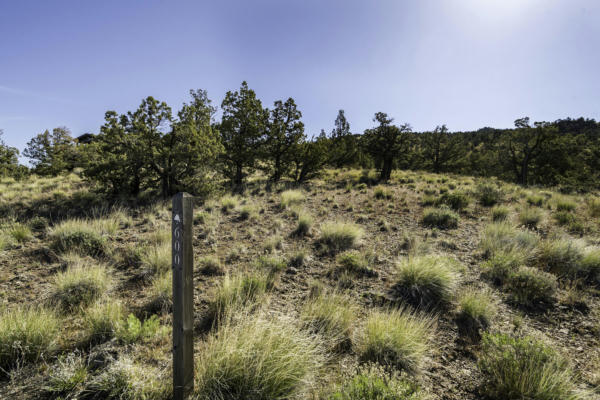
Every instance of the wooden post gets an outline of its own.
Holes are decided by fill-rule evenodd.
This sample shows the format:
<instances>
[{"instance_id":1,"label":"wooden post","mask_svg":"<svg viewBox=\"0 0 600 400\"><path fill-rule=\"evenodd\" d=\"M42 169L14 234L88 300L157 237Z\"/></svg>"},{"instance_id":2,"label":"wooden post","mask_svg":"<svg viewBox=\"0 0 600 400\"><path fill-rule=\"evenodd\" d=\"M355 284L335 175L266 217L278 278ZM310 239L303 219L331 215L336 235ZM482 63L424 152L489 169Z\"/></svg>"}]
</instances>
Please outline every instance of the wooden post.
<instances>
[{"instance_id":1,"label":"wooden post","mask_svg":"<svg viewBox=\"0 0 600 400\"><path fill-rule=\"evenodd\" d=\"M173 303L173 400L182 400L188 397L193 389L194 358L193 353L193 309L194 305L193 286L193 262L192 239L193 213L193 197L186 193L177 193L172 200L172 243Z\"/></svg>"}]
</instances>

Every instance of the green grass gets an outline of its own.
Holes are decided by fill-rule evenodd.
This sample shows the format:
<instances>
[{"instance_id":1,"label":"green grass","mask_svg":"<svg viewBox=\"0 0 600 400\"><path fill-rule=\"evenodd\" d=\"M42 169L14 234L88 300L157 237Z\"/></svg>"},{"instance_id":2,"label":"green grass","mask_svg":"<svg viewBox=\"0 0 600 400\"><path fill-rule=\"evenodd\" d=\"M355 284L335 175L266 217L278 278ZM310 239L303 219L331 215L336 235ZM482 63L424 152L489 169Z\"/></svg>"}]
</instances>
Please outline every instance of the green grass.
<instances>
[{"instance_id":1,"label":"green grass","mask_svg":"<svg viewBox=\"0 0 600 400\"><path fill-rule=\"evenodd\" d=\"M353 223L335 222L329 222L322 225L320 241L327 249L330 253L337 253L352 248L357 244L364 234L364 230L359 226Z\"/></svg>"},{"instance_id":2,"label":"green grass","mask_svg":"<svg viewBox=\"0 0 600 400\"><path fill-rule=\"evenodd\" d=\"M489 291L481 290L477 290L473 288L469 288L462 292L458 300L458 306L456 320L460 333L476 339L480 339L480 331L484 331L488 329L492 320L497 313L497 305Z\"/></svg>"},{"instance_id":3,"label":"green grass","mask_svg":"<svg viewBox=\"0 0 600 400\"><path fill-rule=\"evenodd\" d=\"M553 218L556 222L558 225L563 226L572 224L578 221L576 217L572 212L568 211L558 211L553 214Z\"/></svg>"},{"instance_id":4,"label":"green grass","mask_svg":"<svg viewBox=\"0 0 600 400\"><path fill-rule=\"evenodd\" d=\"M52 302L60 307L63 311L71 311L81 307L87 306L103 295L112 285L112 279L105 266L97 264L87 265L85 260L81 260L64 271L57 274L54 279L54 288L51 295Z\"/></svg>"},{"instance_id":5,"label":"green grass","mask_svg":"<svg viewBox=\"0 0 600 400\"><path fill-rule=\"evenodd\" d=\"M124 308L121 302L117 300L108 299L98 301L86 309L84 314L83 325L87 339L92 342L98 342L106 340L113 337L121 324L124 317Z\"/></svg>"},{"instance_id":6,"label":"green grass","mask_svg":"<svg viewBox=\"0 0 600 400\"><path fill-rule=\"evenodd\" d=\"M142 265L144 269L153 274L160 274L171 270L172 264L171 258L172 254L171 243L166 242L162 244L149 247L145 249L141 256Z\"/></svg>"},{"instance_id":7,"label":"green grass","mask_svg":"<svg viewBox=\"0 0 600 400\"><path fill-rule=\"evenodd\" d=\"M475 195L481 205L485 207L491 207L501 202L504 195L501 189L493 185L489 184L481 184L476 187Z\"/></svg>"},{"instance_id":8,"label":"green grass","mask_svg":"<svg viewBox=\"0 0 600 400\"><path fill-rule=\"evenodd\" d=\"M255 206L250 204L248 204L241 207L240 206L239 213L239 219L243 221L246 220L250 220L248 219L254 220L258 217L258 213Z\"/></svg>"},{"instance_id":9,"label":"green grass","mask_svg":"<svg viewBox=\"0 0 600 400\"><path fill-rule=\"evenodd\" d=\"M586 198L586 204L589 215L593 218L597 218L600 217L600 197L594 197L590 196Z\"/></svg>"},{"instance_id":10,"label":"green grass","mask_svg":"<svg viewBox=\"0 0 600 400\"><path fill-rule=\"evenodd\" d=\"M223 275L225 272L223 267L219 259L215 256L206 256L201 258L198 262L200 273L207 275Z\"/></svg>"},{"instance_id":11,"label":"green grass","mask_svg":"<svg viewBox=\"0 0 600 400\"><path fill-rule=\"evenodd\" d=\"M510 210L508 207L504 206L494 206L491 211L492 215L492 219L494 222L501 221L505 221L508 217Z\"/></svg>"},{"instance_id":12,"label":"green grass","mask_svg":"<svg viewBox=\"0 0 600 400\"><path fill-rule=\"evenodd\" d=\"M521 306L532 309L545 307L554 302L557 289L557 281L555 276L549 273L530 267L521 267L514 272L510 274L505 285L506 290L510 293L511 299L513 302Z\"/></svg>"},{"instance_id":13,"label":"green grass","mask_svg":"<svg viewBox=\"0 0 600 400\"><path fill-rule=\"evenodd\" d=\"M543 196L539 195L528 195L526 199L528 205L532 206L541 207L543 206L545 198Z\"/></svg>"},{"instance_id":14,"label":"green grass","mask_svg":"<svg viewBox=\"0 0 600 400\"><path fill-rule=\"evenodd\" d=\"M540 245L540 253L537 262L540 267L557 275L562 278L574 278L580 275L581 262L584 256L584 248L581 242L566 238L561 239L549 240L543 241Z\"/></svg>"},{"instance_id":15,"label":"green grass","mask_svg":"<svg viewBox=\"0 0 600 400\"><path fill-rule=\"evenodd\" d=\"M427 398L419 390L417 386L396 374L390 374L382 368L374 365L369 366L371 367L363 368L355 375L342 384L338 389L327 398L327 400L421 400Z\"/></svg>"},{"instance_id":16,"label":"green grass","mask_svg":"<svg viewBox=\"0 0 600 400\"><path fill-rule=\"evenodd\" d=\"M121 356L118 360L109 364L107 368L92 379L83 392L86 393L94 393L97 398L110 399L137 400L167 400L172 398L172 388L170 376L170 369L160 369L152 365L134 361L128 356Z\"/></svg>"},{"instance_id":17,"label":"green grass","mask_svg":"<svg viewBox=\"0 0 600 400\"><path fill-rule=\"evenodd\" d=\"M347 251L338 255L336 259L338 266L333 270L337 274L345 272L355 274L361 276L361 275L370 276L377 276L376 272L371 268L369 260L361 252L355 251Z\"/></svg>"},{"instance_id":18,"label":"green grass","mask_svg":"<svg viewBox=\"0 0 600 400\"><path fill-rule=\"evenodd\" d=\"M297 220L297 224L296 228L293 233L297 236L303 237L309 234L313 223L313 219L311 215L305 212L303 212L298 214Z\"/></svg>"},{"instance_id":19,"label":"green grass","mask_svg":"<svg viewBox=\"0 0 600 400\"><path fill-rule=\"evenodd\" d=\"M194 398L198 400L230 399L277 400L300 398L313 383L318 376L324 360L323 352L318 337L296 327L293 322L283 317L242 316L226 322L217 331L212 333L198 346L195 367L195 377Z\"/></svg>"},{"instance_id":20,"label":"green grass","mask_svg":"<svg viewBox=\"0 0 600 400\"><path fill-rule=\"evenodd\" d=\"M459 218L457 214L448 208L435 208L431 207L425 209L423 213L422 222L425 226L438 228L443 229L451 229L457 227Z\"/></svg>"},{"instance_id":21,"label":"green grass","mask_svg":"<svg viewBox=\"0 0 600 400\"><path fill-rule=\"evenodd\" d=\"M239 204L239 200L237 197L233 196L226 195L220 199L220 203L221 209L223 213L228 213L235 208Z\"/></svg>"},{"instance_id":22,"label":"green grass","mask_svg":"<svg viewBox=\"0 0 600 400\"><path fill-rule=\"evenodd\" d=\"M305 304L300 314L300 318L305 328L312 332L321 335L329 347L335 350L343 350L350 347L356 321L358 317L358 307L347 296L337 293L331 294L322 294L309 299Z\"/></svg>"},{"instance_id":23,"label":"green grass","mask_svg":"<svg viewBox=\"0 0 600 400\"><path fill-rule=\"evenodd\" d=\"M454 294L459 282L458 265L457 261L449 257L435 256L422 256L409 259L399 264L396 272L395 283L392 290L395 296L403 300L416 307L422 307L427 309L438 306L446 306L451 302Z\"/></svg>"},{"instance_id":24,"label":"green grass","mask_svg":"<svg viewBox=\"0 0 600 400\"><path fill-rule=\"evenodd\" d=\"M52 248L58 253L71 252L76 252L81 255L87 255L95 257L105 255L107 251L107 244L101 228L86 220L79 220L78 219L65 221L49 230L49 234Z\"/></svg>"},{"instance_id":25,"label":"green grass","mask_svg":"<svg viewBox=\"0 0 600 400\"><path fill-rule=\"evenodd\" d=\"M530 207L524 207L518 215L518 219L520 224L528 228L532 229L537 227L543 217L542 213L539 209Z\"/></svg>"},{"instance_id":26,"label":"green grass","mask_svg":"<svg viewBox=\"0 0 600 400\"><path fill-rule=\"evenodd\" d=\"M566 360L558 353L548 345L531 337L516 338L503 334L484 334L481 351L479 356L478 365L485 378L483 389L486 395L491 399L576 400L587 398L582 394L578 394L575 387L576 379L573 371Z\"/></svg>"},{"instance_id":27,"label":"green grass","mask_svg":"<svg viewBox=\"0 0 600 400\"><path fill-rule=\"evenodd\" d=\"M293 205L301 204L305 199L304 194L299 190L287 190L282 192L280 198L280 207L285 208L289 207Z\"/></svg>"},{"instance_id":28,"label":"green grass","mask_svg":"<svg viewBox=\"0 0 600 400\"><path fill-rule=\"evenodd\" d=\"M270 279L266 273L256 273L247 275L239 273L232 276L226 275L223 280L222 284L217 288L212 301L210 302L207 315L207 322L209 322L214 326L221 323L222 320L234 312L244 309L253 310L265 300L265 296L270 285Z\"/></svg>"},{"instance_id":29,"label":"green grass","mask_svg":"<svg viewBox=\"0 0 600 400\"><path fill-rule=\"evenodd\" d=\"M152 283L150 289L150 296L152 300L152 304L156 307L162 310L168 310L172 304L172 275L171 271L167 271L158 275L153 278Z\"/></svg>"},{"instance_id":30,"label":"green grass","mask_svg":"<svg viewBox=\"0 0 600 400\"><path fill-rule=\"evenodd\" d=\"M420 368L423 358L429 349L429 340L433 333L434 328L433 319L403 310L391 310L386 312L374 311L368 317L363 330L358 336L356 350L362 362L375 362L385 367L391 367L410 372L417 372Z\"/></svg>"},{"instance_id":31,"label":"green grass","mask_svg":"<svg viewBox=\"0 0 600 400\"><path fill-rule=\"evenodd\" d=\"M10 237L17 243L23 243L29 241L32 237L32 233L30 228L26 225L19 223L12 223L7 232Z\"/></svg>"},{"instance_id":32,"label":"green grass","mask_svg":"<svg viewBox=\"0 0 600 400\"><path fill-rule=\"evenodd\" d=\"M600 286L600 248L594 248L587 250L580 263L580 267L579 269L581 276L583 276L589 284Z\"/></svg>"},{"instance_id":33,"label":"green grass","mask_svg":"<svg viewBox=\"0 0 600 400\"><path fill-rule=\"evenodd\" d=\"M42 357L51 353L55 350L58 340L61 322L53 311L38 307L17 306L9 308L0 308L0 375L8 371L12 368L23 363L37 361Z\"/></svg>"},{"instance_id":34,"label":"green grass","mask_svg":"<svg viewBox=\"0 0 600 400\"><path fill-rule=\"evenodd\" d=\"M519 230L508 222L504 221L490 224L485 227L479 247L483 252L485 257L488 258L499 252L522 252L526 254L530 257L535 257L535 252L540 239L535 233Z\"/></svg>"},{"instance_id":35,"label":"green grass","mask_svg":"<svg viewBox=\"0 0 600 400\"><path fill-rule=\"evenodd\" d=\"M373 191L375 199L388 199L388 200L393 198L393 192L389 189L383 186L379 185L375 187L374 187Z\"/></svg>"},{"instance_id":36,"label":"green grass","mask_svg":"<svg viewBox=\"0 0 600 400\"><path fill-rule=\"evenodd\" d=\"M575 210L577 206L577 204L573 201L567 198L561 197L556 201L556 209L557 211L570 212Z\"/></svg>"},{"instance_id":37,"label":"green grass","mask_svg":"<svg viewBox=\"0 0 600 400\"><path fill-rule=\"evenodd\" d=\"M460 192L449 192L441 195L436 203L439 205L445 205L456 211L460 211L464 210L468 207L470 202L470 198L464 193Z\"/></svg>"},{"instance_id":38,"label":"green grass","mask_svg":"<svg viewBox=\"0 0 600 400\"><path fill-rule=\"evenodd\" d=\"M528 256L522 251L517 250L515 251L499 251L497 252L482 264L482 271L484 276L491 280L497 285L503 285L511 274L516 271L519 267L525 264Z\"/></svg>"}]
</instances>

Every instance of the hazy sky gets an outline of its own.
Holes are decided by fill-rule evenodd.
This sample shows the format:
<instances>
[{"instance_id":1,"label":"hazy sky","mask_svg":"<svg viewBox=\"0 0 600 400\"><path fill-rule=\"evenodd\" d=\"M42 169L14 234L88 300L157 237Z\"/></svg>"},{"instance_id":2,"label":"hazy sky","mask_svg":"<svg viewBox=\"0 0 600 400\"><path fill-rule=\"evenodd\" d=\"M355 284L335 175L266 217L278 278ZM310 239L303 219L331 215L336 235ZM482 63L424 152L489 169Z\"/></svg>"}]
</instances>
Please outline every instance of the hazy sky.
<instances>
[{"instance_id":1,"label":"hazy sky","mask_svg":"<svg viewBox=\"0 0 600 400\"><path fill-rule=\"evenodd\" d=\"M344 108L354 133L371 126L373 113L384 110L399 122L408 122L417 130L427 130L444 123L452 130L469 130L485 126L508 127L520 116L530 116L532 120L553 120L569 116L600 119L600 1L594 0L391 0L335 1L331 0L145 1L54 1L0 0L0 124L6 142L21 149L30 138L46 129L66 125L75 135L98 131L106 110L122 112L135 109L148 94L166 102L176 111L187 98L189 89L204 88L218 106L227 90L237 89L245 79L268 107L277 99L294 98L299 106L309 135L317 134L323 128L330 132L338 109Z\"/></svg>"}]
</instances>

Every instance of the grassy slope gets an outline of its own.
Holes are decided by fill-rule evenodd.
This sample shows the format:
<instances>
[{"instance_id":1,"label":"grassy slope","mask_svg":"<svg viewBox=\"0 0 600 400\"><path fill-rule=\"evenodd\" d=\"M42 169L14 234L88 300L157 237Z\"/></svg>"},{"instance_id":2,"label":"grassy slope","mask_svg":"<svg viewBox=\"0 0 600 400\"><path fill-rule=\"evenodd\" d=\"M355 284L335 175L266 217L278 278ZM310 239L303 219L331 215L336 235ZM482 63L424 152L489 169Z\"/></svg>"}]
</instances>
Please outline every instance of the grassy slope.
<instances>
[{"instance_id":1,"label":"grassy slope","mask_svg":"<svg viewBox=\"0 0 600 400\"><path fill-rule=\"evenodd\" d=\"M560 284L557 303L543 311L525 310L511 304L507 294L481 276L482 257L478 245L485 225L491 223L491 208L479 205L473 197L469 206L459 213L458 228L445 230L426 227L421 223L426 200L446 190L473 193L479 180L467 177L453 177L423 173L397 172L385 190L360 185L361 171L328 171L325 177L304 188L304 197L282 208L280 192L266 192L260 182L243 197L226 200L224 205L217 198L197 207L194 245L197 264L205 257L218 258L227 274L261 269L257 259L265 255L286 260L302 250L306 255L304 265L284 270L277 280L265 307L297 318L314 281L320 282L327 288L345 291L359 306L358 331L370 310L385 306L390 298L397 264L410 255L441 254L456 258L460 263L460 287L489 288L500 309L491 322L491 331L523 333L544 337L557 349L566 354L582 377L582 386L589 388L599 383L600 355L600 299L596 288ZM152 313L159 313L162 325L169 325L168 305L158 306L151 283L168 265L169 255L160 253L169 243L170 215L168 203L143 208L110 208L88 193L86 186L76 175L66 177L0 183L0 199L3 214L0 259L0 307L12 307L16 304L50 303L55 275L65 269L69 256L54 252L50 228L38 228L45 222L36 216L45 216L51 226L67 218L91 216L108 222L96 224L96 229L106 242L107 252L100 261L108 266L114 278L110 291L102 296L121 299L128 311L143 319ZM63 360L55 355L75 354L89 360L88 355L105 350L119 358L129 357L138 366L169 374L170 337L163 332L131 344L117 340L101 344L86 343L82 322L84 310L60 314L64 333L58 338L57 350L34 363L26 364L12 372L12 379L0 380L0 398L35 398L51 381L52 373ZM437 327L420 373L413 378L435 399L476 399L482 377L476 366L478 346L460 338L451 305L449 310L432 310ZM553 217L560 194L547 190L526 190L512 185L500 184L504 193L503 205L509 208L508 218L515 225L519 224L519 215L525 207L542 199L542 206L533 205L542 218L534 230L543 238L559 235L582 238L586 245L600 246L600 219L590 216L584 197L572 196L578 223L559 227ZM376 274L352 275L331 273L337 265L336 257L319 247L320 225L330 221L354 222L365 231L357 248L370 262ZM195 273L196 295L196 313L199 329L197 340L202 342L201 321L223 276L202 274L198 265ZM317 392L340 379L339 375L355 366L359 357L350 350L333 359L335 372L322 376ZM314 221L307 235L295 235L298 213L310 214ZM85 375L74 390L99 386L90 385L103 371L102 367ZM14 233L17 223L32 226L31 236ZM573 306L573 298L583 301L587 307Z\"/></svg>"}]
</instances>

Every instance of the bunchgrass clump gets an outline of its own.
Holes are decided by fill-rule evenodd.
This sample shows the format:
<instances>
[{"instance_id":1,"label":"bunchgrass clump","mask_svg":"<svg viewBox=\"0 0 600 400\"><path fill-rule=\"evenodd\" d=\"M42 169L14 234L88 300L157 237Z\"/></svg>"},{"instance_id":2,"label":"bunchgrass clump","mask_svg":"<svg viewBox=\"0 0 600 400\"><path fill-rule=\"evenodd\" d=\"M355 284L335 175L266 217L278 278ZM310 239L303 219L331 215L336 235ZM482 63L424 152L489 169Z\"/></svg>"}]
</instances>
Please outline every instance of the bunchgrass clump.
<instances>
[{"instance_id":1,"label":"bunchgrass clump","mask_svg":"<svg viewBox=\"0 0 600 400\"><path fill-rule=\"evenodd\" d=\"M364 234L364 230L359 226L353 223L337 222L330 222L322 225L321 230L321 236L320 241L330 253L337 253L352 248L357 244Z\"/></svg>"},{"instance_id":2,"label":"bunchgrass clump","mask_svg":"<svg viewBox=\"0 0 600 400\"><path fill-rule=\"evenodd\" d=\"M409 259L399 264L397 271L395 283L392 290L396 297L405 301L416 307L431 308L437 306L445 306L450 303L459 282L458 265L457 261L449 257L435 256L422 256Z\"/></svg>"},{"instance_id":3,"label":"bunchgrass clump","mask_svg":"<svg viewBox=\"0 0 600 400\"><path fill-rule=\"evenodd\" d=\"M531 257L535 257L535 252L540 238L534 233L520 230L516 228L508 222L504 221L490 224L486 226L480 243L480 247L483 252L484 257L488 258L499 252L523 252L527 254Z\"/></svg>"},{"instance_id":4,"label":"bunchgrass clump","mask_svg":"<svg viewBox=\"0 0 600 400\"><path fill-rule=\"evenodd\" d=\"M377 199L391 199L393 196L393 192L384 186L379 185L375 187L374 186L373 194L374 192L374 197Z\"/></svg>"},{"instance_id":5,"label":"bunchgrass clump","mask_svg":"<svg viewBox=\"0 0 600 400\"><path fill-rule=\"evenodd\" d=\"M335 274L350 273L358 275L373 276L377 275L375 271L371 268L369 259L361 253L357 251L347 251L338 255L336 260L338 265L334 270Z\"/></svg>"},{"instance_id":6,"label":"bunchgrass clump","mask_svg":"<svg viewBox=\"0 0 600 400\"><path fill-rule=\"evenodd\" d=\"M299 190L287 190L281 193L280 204L281 208L286 208L295 205L300 204L304 201L305 197L303 193Z\"/></svg>"},{"instance_id":7,"label":"bunchgrass clump","mask_svg":"<svg viewBox=\"0 0 600 400\"><path fill-rule=\"evenodd\" d=\"M84 314L83 323L86 336L90 342L100 342L112 338L120 325L124 317L124 308L121 302L117 300L100 300L95 303L86 309Z\"/></svg>"},{"instance_id":8,"label":"bunchgrass clump","mask_svg":"<svg viewBox=\"0 0 600 400\"><path fill-rule=\"evenodd\" d=\"M247 204L239 208L239 219L243 221L246 220L250 220L248 219L254 220L258 217L258 213L255 206L250 204Z\"/></svg>"},{"instance_id":9,"label":"bunchgrass clump","mask_svg":"<svg viewBox=\"0 0 600 400\"><path fill-rule=\"evenodd\" d=\"M313 383L318 375L324 360L323 351L318 337L296 327L295 323L283 317L249 316L242 316L226 320L219 329L208 336L200 345L196 356L194 398L200 400L228 399L281 400L299 398Z\"/></svg>"},{"instance_id":10,"label":"bunchgrass clump","mask_svg":"<svg viewBox=\"0 0 600 400\"><path fill-rule=\"evenodd\" d=\"M514 250L512 251L500 251L496 252L487 260L482 265L482 271L484 276L489 279L497 285L502 285L506 282L507 278L521 266L525 264L528 256L522 251Z\"/></svg>"},{"instance_id":11,"label":"bunchgrass clump","mask_svg":"<svg viewBox=\"0 0 600 400\"><path fill-rule=\"evenodd\" d=\"M458 300L458 308L456 318L457 323L460 333L477 340L480 339L480 332L487 330L490 325L491 321L497 312L497 305L489 291L483 291L469 288L462 292Z\"/></svg>"},{"instance_id":12,"label":"bunchgrass clump","mask_svg":"<svg viewBox=\"0 0 600 400\"><path fill-rule=\"evenodd\" d=\"M425 398L416 385L405 378L400 377L397 373L390 374L385 368L373 364L360 369L357 374L345 382L330 395L326 400L420 400Z\"/></svg>"},{"instance_id":13,"label":"bunchgrass clump","mask_svg":"<svg viewBox=\"0 0 600 400\"><path fill-rule=\"evenodd\" d=\"M543 308L551 304L555 301L555 296L557 289L557 281L555 276L549 273L530 267L520 267L519 269L510 274L505 285L506 290L510 293L511 299L516 304L529 309Z\"/></svg>"},{"instance_id":14,"label":"bunchgrass clump","mask_svg":"<svg viewBox=\"0 0 600 400\"><path fill-rule=\"evenodd\" d=\"M283 247L283 237L280 235L274 235L272 236L267 238L263 244L263 251L266 253L270 254L274 252L276 250L281 250Z\"/></svg>"},{"instance_id":15,"label":"bunchgrass clump","mask_svg":"<svg viewBox=\"0 0 600 400\"><path fill-rule=\"evenodd\" d=\"M169 379L170 369L160 369L154 366L137 362L126 356L122 356L117 361L113 362L104 370L93 378L83 390L87 393L93 393L97 398L112 399L144 400L148 399L159 400L166 400L172 397L172 389L171 380Z\"/></svg>"},{"instance_id":16,"label":"bunchgrass clump","mask_svg":"<svg viewBox=\"0 0 600 400\"><path fill-rule=\"evenodd\" d=\"M78 353L71 353L65 356L59 356L56 364L51 369L46 390L50 393L57 396L64 395L82 389L85 382L89 375L88 366L86 361L82 354Z\"/></svg>"},{"instance_id":17,"label":"bunchgrass clump","mask_svg":"<svg viewBox=\"0 0 600 400\"><path fill-rule=\"evenodd\" d=\"M459 192L449 192L442 194L439 198L437 202L440 205L445 205L456 211L461 211L467 208L470 202L469 197L465 193Z\"/></svg>"},{"instance_id":18,"label":"bunchgrass clump","mask_svg":"<svg viewBox=\"0 0 600 400\"><path fill-rule=\"evenodd\" d=\"M52 302L65 311L72 311L79 307L84 307L89 305L105 293L112 286L112 279L105 266L99 264L85 265L85 261L81 260L70 267L66 270L57 274L54 280L54 288L51 297Z\"/></svg>"},{"instance_id":19,"label":"bunchgrass clump","mask_svg":"<svg viewBox=\"0 0 600 400\"><path fill-rule=\"evenodd\" d=\"M214 256L205 256L200 259L198 263L200 268L199 269L202 274L207 275L223 275L225 272L224 268L221 263L218 257Z\"/></svg>"},{"instance_id":20,"label":"bunchgrass clump","mask_svg":"<svg viewBox=\"0 0 600 400\"><path fill-rule=\"evenodd\" d=\"M518 217L520 224L526 227L531 229L536 228L542 219L542 214L540 210L536 208L526 207L519 213Z\"/></svg>"},{"instance_id":21,"label":"bunchgrass clump","mask_svg":"<svg viewBox=\"0 0 600 400\"><path fill-rule=\"evenodd\" d=\"M32 233L30 228L26 225L19 223L14 223L8 228L8 233L13 240L18 243L24 243L32 238Z\"/></svg>"},{"instance_id":22,"label":"bunchgrass clump","mask_svg":"<svg viewBox=\"0 0 600 400\"><path fill-rule=\"evenodd\" d=\"M243 309L254 310L264 301L267 290L270 285L270 280L267 273L262 272L247 275L241 274L237 274L232 276L226 275L223 280L222 284L218 287L212 301L210 302L206 322L215 326L221 323L222 319L227 317L233 312Z\"/></svg>"},{"instance_id":23,"label":"bunchgrass clump","mask_svg":"<svg viewBox=\"0 0 600 400\"><path fill-rule=\"evenodd\" d=\"M293 233L294 235L302 237L308 235L313 224L313 219L311 215L307 213L299 213L297 221L297 226Z\"/></svg>"},{"instance_id":24,"label":"bunchgrass clump","mask_svg":"<svg viewBox=\"0 0 600 400\"><path fill-rule=\"evenodd\" d=\"M526 200L528 205L532 206L541 207L543 206L545 200L543 196L537 194L534 194L527 196Z\"/></svg>"},{"instance_id":25,"label":"bunchgrass clump","mask_svg":"<svg viewBox=\"0 0 600 400\"><path fill-rule=\"evenodd\" d=\"M234 196L226 195L227 196L223 196L220 200L221 210L224 213L228 213L234 209L239 204L239 200L238 198Z\"/></svg>"},{"instance_id":26,"label":"bunchgrass clump","mask_svg":"<svg viewBox=\"0 0 600 400\"><path fill-rule=\"evenodd\" d=\"M487 207L491 207L501 202L504 195L501 189L497 187L490 184L479 184L476 189L475 194L478 200L481 205Z\"/></svg>"},{"instance_id":27,"label":"bunchgrass clump","mask_svg":"<svg viewBox=\"0 0 600 400\"><path fill-rule=\"evenodd\" d=\"M600 249L596 248L592 248L587 250L580 263L579 271L581 276L585 279L587 283L594 285L600 286Z\"/></svg>"},{"instance_id":28,"label":"bunchgrass clump","mask_svg":"<svg viewBox=\"0 0 600 400\"><path fill-rule=\"evenodd\" d=\"M589 215L593 218L596 218L600 217L600 197L596 197L590 196L586 198L586 204Z\"/></svg>"},{"instance_id":29,"label":"bunchgrass clump","mask_svg":"<svg viewBox=\"0 0 600 400\"><path fill-rule=\"evenodd\" d=\"M577 206L577 204L573 201L568 198L564 197L559 197L556 202L556 209L557 211L570 212L575 210Z\"/></svg>"},{"instance_id":30,"label":"bunchgrass clump","mask_svg":"<svg viewBox=\"0 0 600 400\"><path fill-rule=\"evenodd\" d=\"M410 372L418 372L423 358L429 348L428 342L433 333L434 325L433 319L404 310L393 309L386 312L380 311L374 311L368 317L363 330L357 337L356 350L362 362L375 362L386 367L391 367Z\"/></svg>"},{"instance_id":31,"label":"bunchgrass clump","mask_svg":"<svg viewBox=\"0 0 600 400\"><path fill-rule=\"evenodd\" d=\"M456 213L448 208L443 207L437 208L430 207L425 209L423 213L422 222L425 226L438 228L443 229L450 229L458 227L458 221L459 217Z\"/></svg>"},{"instance_id":32,"label":"bunchgrass clump","mask_svg":"<svg viewBox=\"0 0 600 400\"><path fill-rule=\"evenodd\" d=\"M543 400L583 400L585 396L577 393L575 375L567 360L547 344L528 336L517 338L504 334L484 334L478 364L486 379L482 389L490 399L520 399Z\"/></svg>"},{"instance_id":33,"label":"bunchgrass clump","mask_svg":"<svg viewBox=\"0 0 600 400\"><path fill-rule=\"evenodd\" d=\"M60 327L60 321L53 311L38 307L17 306L8 308L0 308L0 375L7 372L12 368L27 362L34 362L46 355L53 352L57 343Z\"/></svg>"},{"instance_id":34,"label":"bunchgrass clump","mask_svg":"<svg viewBox=\"0 0 600 400\"><path fill-rule=\"evenodd\" d=\"M577 278L580 274L581 262L584 256L584 248L581 242L566 238L562 239L548 240L542 242L539 247L540 251L537 260L538 265L543 269L551 272L562 278Z\"/></svg>"},{"instance_id":35,"label":"bunchgrass clump","mask_svg":"<svg viewBox=\"0 0 600 400\"><path fill-rule=\"evenodd\" d=\"M152 274L159 274L171 270L172 262L171 257L172 253L171 244L167 242L162 244L153 246L146 249L142 256L142 265L146 271Z\"/></svg>"},{"instance_id":36,"label":"bunchgrass clump","mask_svg":"<svg viewBox=\"0 0 600 400\"><path fill-rule=\"evenodd\" d=\"M160 274L154 277L150 289L150 293L152 308L156 309L165 310L169 310L172 304L172 275L171 271L167 271Z\"/></svg>"},{"instance_id":37,"label":"bunchgrass clump","mask_svg":"<svg viewBox=\"0 0 600 400\"><path fill-rule=\"evenodd\" d=\"M76 220L68 220L50 229L49 234L52 243L52 247L57 253L72 252L76 252L82 255L87 255L95 257L105 255L107 251L107 247L106 240L102 233L101 229L93 224L85 220Z\"/></svg>"},{"instance_id":38,"label":"bunchgrass clump","mask_svg":"<svg viewBox=\"0 0 600 400\"><path fill-rule=\"evenodd\" d=\"M553 218L556 222L558 225L563 226L572 224L578 221L577 220L576 216L571 212L567 211L558 211L553 214Z\"/></svg>"},{"instance_id":39,"label":"bunchgrass clump","mask_svg":"<svg viewBox=\"0 0 600 400\"><path fill-rule=\"evenodd\" d=\"M491 211L492 215L492 219L494 222L501 221L505 221L508 217L510 210L508 207L504 206L494 206Z\"/></svg>"},{"instance_id":40,"label":"bunchgrass clump","mask_svg":"<svg viewBox=\"0 0 600 400\"><path fill-rule=\"evenodd\" d=\"M301 311L300 318L304 326L312 332L322 335L323 339L329 347L335 350L343 350L350 347L355 324L358 317L358 307L346 296L336 293L331 294L323 294L309 299Z\"/></svg>"}]
</instances>

